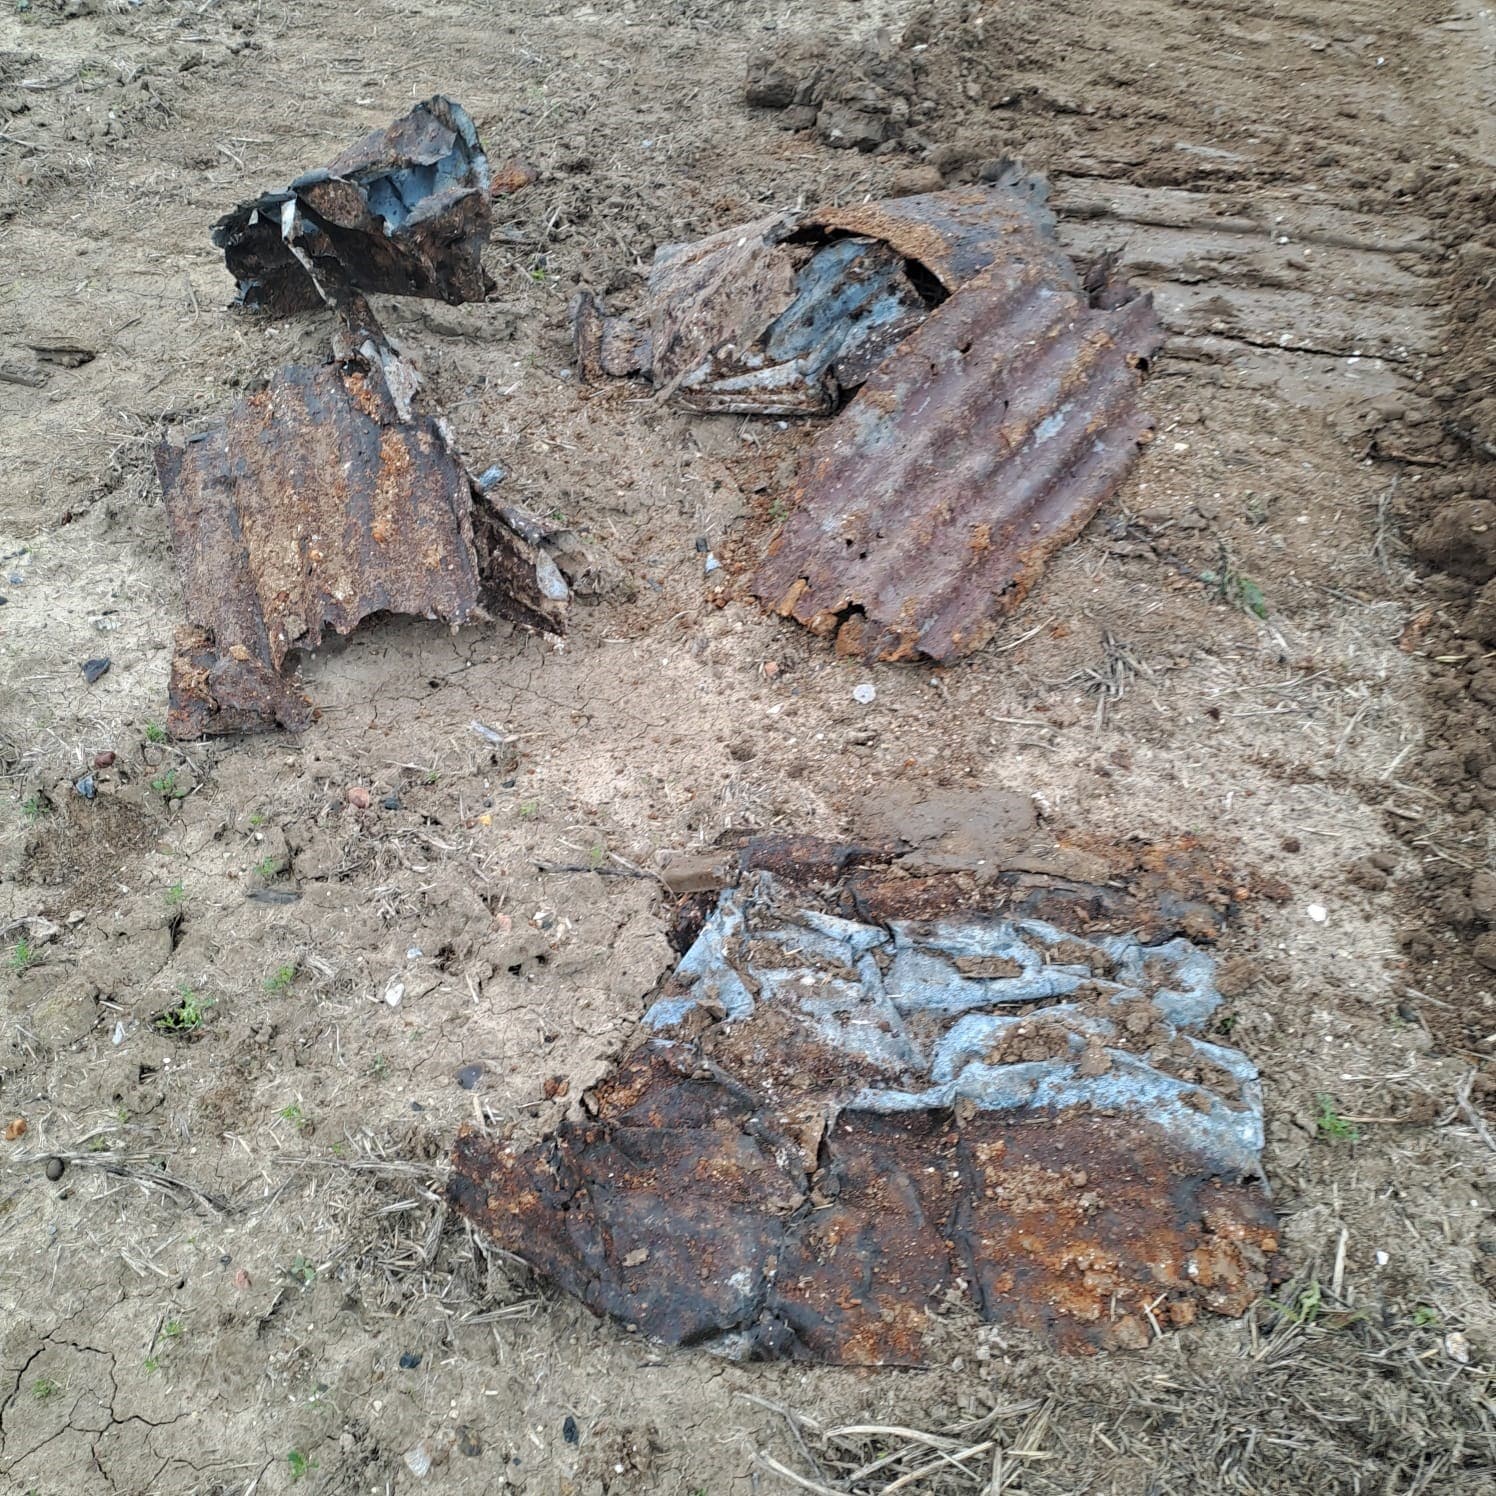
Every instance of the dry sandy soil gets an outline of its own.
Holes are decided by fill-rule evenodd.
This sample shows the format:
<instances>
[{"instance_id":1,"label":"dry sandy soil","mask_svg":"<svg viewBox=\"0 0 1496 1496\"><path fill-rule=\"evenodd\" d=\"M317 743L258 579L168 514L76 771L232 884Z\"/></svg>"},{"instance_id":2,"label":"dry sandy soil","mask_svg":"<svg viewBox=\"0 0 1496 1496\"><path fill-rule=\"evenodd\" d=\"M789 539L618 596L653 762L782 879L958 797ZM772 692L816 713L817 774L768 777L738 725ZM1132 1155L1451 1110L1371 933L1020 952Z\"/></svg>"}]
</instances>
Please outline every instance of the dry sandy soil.
<instances>
[{"instance_id":1,"label":"dry sandy soil","mask_svg":"<svg viewBox=\"0 0 1496 1496\"><path fill-rule=\"evenodd\" d=\"M1103 1492L1480 1492L1496 1482L1493 1141L1496 964L1489 811L1496 798L1492 570L1496 20L1477 0L900 4L897 0L285 4L244 0L5 0L0 40L0 419L0 1113L28 1129L0 1146L0 1488L8 1493L884 1491ZM1225 938L1234 1036L1265 1072L1271 1178L1292 1280L1243 1322L1202 1325L1130 1354L1066 1360L1021 1337L953 1320L946 1366L884 1373L730 1363L650 1345L556 1296L483 1245L441 1202L446 1153L463 1120L531 1135L554 1123L621 1050L669 963L668 908L653 878L538 872L538 862L642 869L743 827L853 833L875 818L882 786L906 779L1032 792L1052 823L1115 837L1197 834L1288 884L1287 901L1251 905ZM632 306L654 248L783 207L877 196L915 166L961 183L1004 155L1049 173L1068 244L1112 248L1155 293L1173 336L1146 391L1160 434L1129 480L982 654L950 670L855 666L740 595L808 426L675 415L625 383L586 389L569 372L566 303L580 284ZM564 644L503 628L377 623L305 665L321 718L306 734L178 746L162 741L169 643L182 606L149 454L167 426L196 427L291 356L320 357L326 324L235 314L211 221L440 90L472 111L492 156L529 158L540 180L500 206L489 304L387 303L380 312L452 417L473 467L503 462L520 497L566 516L613 556L624 581L580 607ZM887 120L888 143L867 154L742 99L749 53L816 37L846 99ZM203 1016L187 1036L152 1025L188 991ZM86 345L91 362L34 355L54 341ZM108 749L92 801L72 785ZM79 664L105 654L111 670L87 686ZM704 577L698 536L728 563Z\"/></svg>"}]
</instances>

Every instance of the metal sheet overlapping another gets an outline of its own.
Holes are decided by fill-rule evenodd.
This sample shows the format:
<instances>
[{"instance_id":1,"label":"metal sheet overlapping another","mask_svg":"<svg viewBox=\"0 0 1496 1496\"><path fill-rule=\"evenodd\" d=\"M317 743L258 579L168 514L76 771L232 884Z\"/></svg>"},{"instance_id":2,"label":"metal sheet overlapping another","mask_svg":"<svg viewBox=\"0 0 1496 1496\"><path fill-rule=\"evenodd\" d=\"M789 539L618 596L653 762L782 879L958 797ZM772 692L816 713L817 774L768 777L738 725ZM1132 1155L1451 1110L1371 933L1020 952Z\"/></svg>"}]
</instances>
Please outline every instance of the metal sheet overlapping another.
<instances>
[{"instance_id":1,"label":"metal sheet overlapping another","mask_svg":"<svg viewBox=\"0 0 1496 1496\"><path fill-rule=\"evenodd\" d=\"M1183 937L1145 946L1132 936L1080 937L1040 921L976 916L870 925L802 906L762 872L726 891L644 1020L648 1036L590 1096L587 1113L529 1148L507 1147L473 1130L458 1137L451 1199L492 1237L590 1305L670 1344L703 1345L737 1357L783 1356L865 1365L923 1363L937 1315L962 1304L990 1321L1037 1331L1065 1351L1137 1346L1206 1312L1237 1316L1272 1279L1277 1227L1261 1180L1262 1114L1257 1072L1244 1055L1201 1036L1219 1001L1211 955Z\"/></svg>"},{"instance_id":2,"label":"metal sheet overlapping another","mask_svg":"<svg viewBox=\"0 0 1496 1496\"><path fill-rule=\"evenodd\" d=\"M1025 596L1053 551L1077 535L1121 481L1154 427L1137 400L1142 375L1164 336L1149 299L1109 275L1104 259L1080 273L1056 243L1043 180L1011 171L995 184L767 219L656 253L645 310L637 320L606 318L590 296L578 299L573 325L583 375L647 373L662 398L694 412L834 416L804 458L788 502L791 512L748 585L765 606L835 640L839 650L875 660L953 659L981 647Z\"/></svg>"},{"instance_id":3,"label":"metal sheet overlapping another","mask_svg":"<svg viewBox=\"0 0 1496 1496\"><path fill-rule=\"evenodd\" d=\"M1026 248L991 263L934 311L872 375L806 454L787 518L750 584L767 607L835 640L838 650L875 660L953 659L989 641L1002 616L1020 604L1055 549L1076 537L1126 474L1154 426L1137 401L1142 371L1164 339L1149 299L1112 286L1089 294L1056 249L1036 254Z\"/></svg>"}]
</instances>

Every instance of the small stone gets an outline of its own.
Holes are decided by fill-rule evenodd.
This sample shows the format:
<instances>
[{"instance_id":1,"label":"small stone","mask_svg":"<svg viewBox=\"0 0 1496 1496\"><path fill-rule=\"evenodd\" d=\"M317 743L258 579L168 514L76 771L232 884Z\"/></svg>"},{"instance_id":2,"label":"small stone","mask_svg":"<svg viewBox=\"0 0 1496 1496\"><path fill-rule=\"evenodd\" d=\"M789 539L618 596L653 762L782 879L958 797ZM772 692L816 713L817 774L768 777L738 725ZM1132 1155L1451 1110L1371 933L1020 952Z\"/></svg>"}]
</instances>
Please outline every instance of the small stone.
<instances>
[{"instance_id":1,"label":"small stone","mask_svg":"<svg viewBox=\"0 0 1496 1496\"><path fill-rule=\"evenodd\" d=\"M908 166L896 172L891 179L889 196L896 198L942 191L944 184L944 179L940 171L933 165L924 164Z\"/></svg>"},{"instance_id":2,"label":"small stone","mask_svg":"<svg viewBox=\"0 0 1496 1496\"><path fill-rule=\"evenodd\" d=\"M368 809L371 803L371 795L369 789L359 786L350 786L346 791L346 798L349 805L356 809Z\"/></svg>"},{"instance_id":3,"label":"small stone","mask_svg":"<svg viewBox=\"0 0 1496 1496\"><path fill-rule=\"evenodd\" d=\"M565 1097L569 1092L569 1082L566 1077L558 1074L546 1077L542 1084L543 1095L547 1099L553 1099Z\"/></svg>"},{"instance_id":4,"label":"small stone","mask_svg":"<svg viewBox=\"0 0 1496 1496\"><path fill-rule=\"evenodd\" d=\"M485 1066L480 1062L473 1062L459 1068L455 1073L455 1078L459 1086L466 1091L474 1091L485 1072Z\"/></svg>"},{"instance_id":5,"label":"small stone","mask_svg":"<svg viewBox=\"0 0 1496 1496\"><path fill-rule=\"evenodd\" d=\"M876 689L873 684L864 682L856 686L852 692L853 701L861 705L870 705L876 700Z\"/></svg>"},{"instance_id":6,"label":"small stone","mask_svg":"<svg viewBox=\"0 0 1496 1496\"><path fill-rule=\"evenodd\" d=\"M56 1182L62 1178L66 1167L64 1160L59 1157L53 1156L47 1160L45 1167L46 1176L49 1181Z\"/></svg>"},{"instance_id":7,"label":"small stone","mask_svg":"<svg viewBox=\"0 0 1496 1496\"><path fill-rule=\"evenodd\" d=\"M1321 904L1311 904L1306 907L1305 913L1315 923L1324 924L1328 919L1328 910Z\"/></svg>"},{"instance_id":8,"label":"small stone","mask_svg":"<svg viewBox=\"0 0 1496 1496\"><path fill-rule=\"evenodd\" d=\"M1286 837L1281 843L1281 849L1286 853L1298 853L1301 849L1301 843L1299 839L1294 837Z\"/></svg>"},{"instance_id":9,"label":"small stone","mask_svg":"<svg viewBox=\"0 0 1496 1496\"><path fill-rule=\"evenodd\" d=\"M112 661L107 657L99 657L86 660L81 667L86 684L91 685L95 683L109 671Z\"/></svg>"},{"instance_id":10,"label":"small stone","mask_svg":"<svg viewBox=\"0 0 1496 1496\"><path fill-rule=\"evenodd\" d=\"M28 1129L28 1123L24 1117L16 1117L5 1126L3 1137L6 1142L14 1141L24 1136Z\"/></svg>"},{"instance_id":11,"label":"small stone","mask_svg":"<svg viewBox=\"0 0 1496 1496\"><path fill-rule=\"evenodd\" d=\"M101 750L93 755L93 766L97 769L105 769L111 767L115 763L116 755L113 750Z\"/></svg>"},{"instance_id":12,"label":"small stone","mask_svg":"<svg viewBox=\"0 0 1496 1496\"><path fill-rule=\"evenodd\" d=\"M1477 917L1491 924L1496 924L1496 873L1486 869L1480 869L1473 876L1469 891L1469 898L1473 911Z\"/></svg>"},{"instance_id":13,"label":"small stone","mask_svg":"<svg viewBox=\"0 0 1496 1496\"><path fill-rule=\"evenodd\" d=\"M1487 969L1496 971L1496 932L1488 932L1478 937L1471 950L1475 960Z\"/></svg>"}]
</instances>

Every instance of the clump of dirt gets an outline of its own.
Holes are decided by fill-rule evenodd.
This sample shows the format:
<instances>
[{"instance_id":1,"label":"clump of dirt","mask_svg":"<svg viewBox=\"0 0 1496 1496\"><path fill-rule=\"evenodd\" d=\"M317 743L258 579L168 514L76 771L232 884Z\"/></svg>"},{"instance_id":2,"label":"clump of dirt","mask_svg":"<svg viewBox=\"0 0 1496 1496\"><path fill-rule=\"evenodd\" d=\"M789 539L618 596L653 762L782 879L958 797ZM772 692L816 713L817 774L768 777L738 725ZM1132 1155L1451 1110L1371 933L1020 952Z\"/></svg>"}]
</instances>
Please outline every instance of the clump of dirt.
<instances>
[{"instance_id":1,"label":"clump of dirt","mask_svg":"<svg viewBox=\"0 0 1496 1496\"><path fill-rule=\"evenodd\" d=\"M1451 250L1443 263L1442 292L1460 312L1452 321L1450 358L1419 387L1437 408L1448 439L1440 454L1441 473L1396 506L1414 560L1433 570L1434 601L1416 616L1402 646L1427 662L1424 691L1427 708L1424 743L1401 777L1415 792L1386 807L1386 828L1407 847L1409 914L1402 936L1412 997L1424 1022L1488 1066L1496 1057L1496 1029L1490 1003L1472 996L1491 988L1496 965L1496 900L1493 896L1492 830L1496 811L1496 565L1496 396L1496 237L1492 230L1496 187L1466 173L1435 188ZM1365 872L1355 867L1347 876L1365 886ZM1481 1092L1490 1084L1489 1072L1475 1077Z\"/></svg>"},{"instance_id":2,"label":"clump of dirt","mask_svg":"<svg viewBox=\"0 0 1496 1496\"><path fill-rule=\"evenodd\" d=\"M1046 1019L1042 1010L1003 1029L984 1052L984 1062L993 1065L1039 1062L1068 1057L1072 1049L1072 1031L1062 1020Z\"/></svg>"},{"instance_id":3,"label":"clump of dirt","mask_svg":"<svg viewBox=\"0 0 1496 1496\"><path fill-rule=\"evenodd\" d=\"M850 40L838 35L796 36L758 48L749 55L743 99L751 106L777 111L781 128L810 131L829 147L887 154L896 151L928 158L924 169L906 168L893 183L896 191L937 191L946 181L999 176L1008 168L1006 159L974 160L982 117L991 109L1021 107L1027 98L1080 113L1079 106L1036 80L1014 83L1016 55L1008 18L981 5L947 3L919 8L900 30L880 29L871 38Z\"/></svg>"}]
</instances>

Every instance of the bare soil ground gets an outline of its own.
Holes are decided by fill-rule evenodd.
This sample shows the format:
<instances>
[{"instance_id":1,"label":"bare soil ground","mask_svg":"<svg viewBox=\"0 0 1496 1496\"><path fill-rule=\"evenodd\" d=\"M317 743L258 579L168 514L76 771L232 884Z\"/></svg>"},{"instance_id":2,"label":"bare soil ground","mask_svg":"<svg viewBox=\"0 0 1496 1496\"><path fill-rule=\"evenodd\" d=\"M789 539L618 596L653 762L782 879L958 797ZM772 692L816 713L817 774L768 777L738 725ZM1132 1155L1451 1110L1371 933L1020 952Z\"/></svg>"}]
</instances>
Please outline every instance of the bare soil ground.
<instances>
[{"instance_id":1,"label":"bare soil ground","mask_svg":"<svg viewBox=\"0 0 1496 1496\"><path fill-rule=\"evenodd\" d=\"M213 0L7 0L0 24L0 364L22 379L0 382L0 1112L28 1128L0 1146L0 1489L13 1493L838 1491L1175 1492L1471 1492L1496 1481L1493 1134L1496 991L1489 812L1496 794L1496 673L1473 593L1494 569L1491 375L1496 27L1476 0L936 4L706 0L356 6ZM737 1364L654 1347L562 1300L484 1247L440 1202L446 1155L461 1121L537 1135L610 1065L672 958L654 878L538 872L537 863L658 870L665 854L747 827L856 832L897 780L1030 791L1054 823L1116 837L1200 833L1286 880L1289 900L1253 906L1225 939L1233 1036L1265 1072L1271 1176L1294 1279L1243 1323L1202 1324L1136 1354L1065 1360L1026 1340L953 1319L948 1364L919 1374ZM671 414L626 385L585 389L569 373L566 303L583 283L627 309L656 247L783 207L880 195L913 167L965 182L1005 155L1050 174L1067 243L1112 248L1155 292L1173 335L1146 393L1161 431L1123 491L1058 559L991 649L951 670L854 666L737 595L807 427ZM306 665L321 718L306 735L174 747L160 733L178 592L149 452L168 424L198 425L289 357L320 357L326 325L237 315L208 227L237 200L282 183L437 90L467 105L494 159L523 154L541 178L501 206L488 305L387 304L380 311L451 416L474 468L501 461L529 504L569 516L616 559L623 582L580 607L564 644L505 629L377 623ZM795 42L837 69L835 110L811 127L741 101L750 52ZM880 151L842 150L847 112L888 120ZM37 359L34 345L85 344L92 361ZM152 1020L187 1001L201 1021L173 1034ZM107 749L92 801L72 786ZM698 536L728 563L704 577Z\"/></svg>"}]
</instances>

